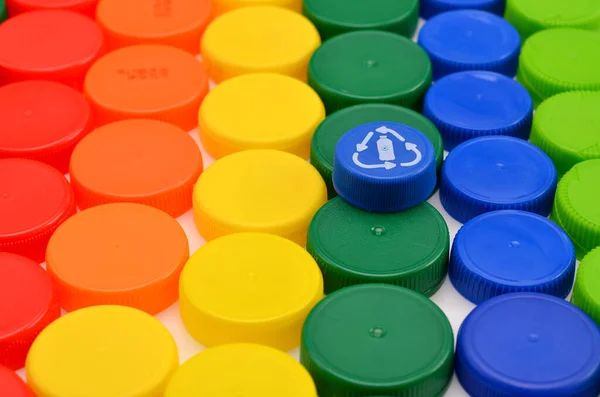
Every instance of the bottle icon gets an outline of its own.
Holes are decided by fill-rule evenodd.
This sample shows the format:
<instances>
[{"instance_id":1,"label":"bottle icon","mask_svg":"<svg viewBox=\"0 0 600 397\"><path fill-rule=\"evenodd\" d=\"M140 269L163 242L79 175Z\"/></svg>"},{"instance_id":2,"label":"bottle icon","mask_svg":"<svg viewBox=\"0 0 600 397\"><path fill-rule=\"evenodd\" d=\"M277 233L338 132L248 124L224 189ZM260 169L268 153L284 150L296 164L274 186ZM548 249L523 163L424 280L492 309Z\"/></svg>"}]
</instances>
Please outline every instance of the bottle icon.
<instances>
[{"instance_id":1,"label":"bottle icon","mask_svg":"<svg viewBox=\"0 0 600 397\"><path fill-rule=\"evenodd\" d=\"M395 160L395 157L393 143L387 136L382 135L377 142L377 146L379 155L379 161L391 161Z\"/></svg>"}]
</instances>

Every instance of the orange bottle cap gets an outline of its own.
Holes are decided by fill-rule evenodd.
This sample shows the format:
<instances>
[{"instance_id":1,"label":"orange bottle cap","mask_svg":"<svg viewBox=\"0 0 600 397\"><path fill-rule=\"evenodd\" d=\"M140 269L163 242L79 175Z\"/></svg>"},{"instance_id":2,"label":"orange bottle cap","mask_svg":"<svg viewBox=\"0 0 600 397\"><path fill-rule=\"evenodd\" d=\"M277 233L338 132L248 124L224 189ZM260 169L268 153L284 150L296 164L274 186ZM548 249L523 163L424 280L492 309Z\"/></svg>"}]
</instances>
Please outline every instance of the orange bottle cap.
<instances>
[{"instance_id":1,"label":"orange bottle cap","mask_svg":"<svg viewBox=\"0 0 600 397\"><path fill-rule=\"evenodd\" d=\"M92 20L80 14L71 11L59 10L42 10L25 13L9 19L0 25L0 74L2 84L26 80L48 80L60 82L81 90L85 74L92 64L101 54L104 48L104 42L101 30Z\"/></svg>"},{"instance_id":2,"label":"orange bottle cap","mask_svg":"<svg viewBox=\"0 0 600 397\"><path fill-rule=\"evenodd\" d=\"M61 306L68 311L96 305L121 305L136 308L153 315L165 309L178 300L178 282L181 271L189 256L188 242L184 231L178 223L166 213L148 206L132 203L118 203L99 206L82 211L61 225L50 239L46 259L48 272L56 285Z\"/></svg>"},{"instance_id":3,"label":"orange bottle cap","mask_svg":"<svg viewBox=\"0 0 600 397\"><path fill-rule=\"evenodd\" d=\"M119 49L104 56L91 67L85 79L85 92L93 107L97 125L102 125L114 121L133 118L149 118L161 120L178 126L186 131L197 127L197 113L201 102L208 91L208 78L203 66L193 55L177 48L161 45L137 45Z\"/></svg>"},{"instance_id":4,"label":"orange bottle cap","mask_svg":"<svg viewBox=\"0 0 600 397\"><path fill-rule=\"evenodd\" d=\"M82 209L113 202L134 202L155 207L176 218L192 208L192 198L193 186L203 169L201 152L195 142L187 132L167 123L155 120L135 119L111 123L97 129L85 137L76 147L71 158L70 175L78 207Z\"/></svg>"},{"instance_id":5,"label":"orange bottle cap","mask_svg":"<svg viewBox=\"0 0 600 397\"><path fill-rule=\"evenodd\" d=\"M199 52L201 37L210 19L211 9L209 0L165 0L154 1L124 0L104 0L99 3L97 11L97 21L104 31L109 50L137 44L161 44L174 46L194 54Z\"/></svg>"},{"instance_id":6,"label":"orange bottle cap","mask_svg":"<svg viewBox=\"0 0 600 397\"><path fill-rule=\"evenodd\" d=\"M5 0L7 9L9 15L12 16L26 12L42 9L65 9L81 13L91 18L95 18L96 7L98 0Z\"/></svg>"}]
</instances>

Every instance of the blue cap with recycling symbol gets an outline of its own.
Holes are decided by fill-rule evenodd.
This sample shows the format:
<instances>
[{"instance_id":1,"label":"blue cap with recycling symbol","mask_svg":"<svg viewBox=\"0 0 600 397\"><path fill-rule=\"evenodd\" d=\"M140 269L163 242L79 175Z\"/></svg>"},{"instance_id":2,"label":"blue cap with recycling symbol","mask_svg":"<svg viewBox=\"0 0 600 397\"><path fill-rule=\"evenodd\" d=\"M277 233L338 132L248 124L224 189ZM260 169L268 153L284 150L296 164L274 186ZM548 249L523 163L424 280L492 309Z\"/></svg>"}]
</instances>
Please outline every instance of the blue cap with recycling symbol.
<instances>
[{"instance_id":1,"label":"blue cap with recycling symbol","mask_svg":"<svg viewBox=\"0 0 600 397\"><path fill-rule=\"evenodd\" d=\"M415 206L425 201L432 193L436 184L436 168L434 146L420 131L402 124L384 121L365 124L355 127L344 135L337 144L334 158L333 175L333 183L338 195L353 206L367 211L384 213L399 212Z\"/></svg>"}]
</instances>

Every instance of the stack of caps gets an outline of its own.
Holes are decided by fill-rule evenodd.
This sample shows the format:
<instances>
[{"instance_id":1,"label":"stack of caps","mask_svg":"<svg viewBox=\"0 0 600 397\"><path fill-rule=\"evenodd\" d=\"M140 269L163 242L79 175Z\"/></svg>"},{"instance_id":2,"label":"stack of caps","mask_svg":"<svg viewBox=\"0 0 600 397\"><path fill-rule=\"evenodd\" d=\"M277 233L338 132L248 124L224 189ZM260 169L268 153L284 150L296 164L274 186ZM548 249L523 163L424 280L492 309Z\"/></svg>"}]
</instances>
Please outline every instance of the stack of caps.
<instances>
[{"instance_id":1,"label":"stack of caps","mask_svg":"<svg viewBox=\"0 0 600 397\"><path fill-rule=\"evenodd\" d=\"M313 140L311 159L327 180L332 172L330 188L340 195L324 205L314 217L309 227L307 248L316 260L324 274L325 292L329 293L354 284L371 283L388 283L403 286L429 296L439 288L446 274L449 248L449 233L443 218L434 207L425 202L435 189L438 166L441 162L442 152L441 138L432 124L413 111L392 105L372 104L356 106L336 113L325 120L318 129Z\"/></svg>"}]
</instances>

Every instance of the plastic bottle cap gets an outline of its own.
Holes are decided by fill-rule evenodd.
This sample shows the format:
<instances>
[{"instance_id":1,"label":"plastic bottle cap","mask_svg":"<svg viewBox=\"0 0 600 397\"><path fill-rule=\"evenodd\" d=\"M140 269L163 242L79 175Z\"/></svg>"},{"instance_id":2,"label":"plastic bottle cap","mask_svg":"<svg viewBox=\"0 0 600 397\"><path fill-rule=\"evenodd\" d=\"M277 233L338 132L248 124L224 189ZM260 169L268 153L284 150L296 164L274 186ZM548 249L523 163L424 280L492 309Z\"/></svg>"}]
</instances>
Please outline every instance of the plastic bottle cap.
<instances>
[{"instance_id":1,"label":"plastic bottle cap","mask_svg":"<svg viewBox=\"0 0 600 397\"><path fill-rule=\"evenodd\" d=\"M212 241L201 247L186 264L180 280L180 297L181 317L188 332L204 346L209 347L231 343L256 343L287 351L300 345L301 328L310 310L323 296L323 277L313 258L300 246L279 236L262 233L235 233Z\"/></svg>"},{"instance_id":2,"label":"plastic bottle cap","mask_svg":"<svg viewBox=\"0 0 600 397\"><path fill-rule=\"evenodd\" d=\"M96 18L105 35L108 49L112 50L123 47L138 44L160 44L174 46L194 54L198 54L200 40L205 28L209 24L211 9L210 0L164 0L144 2L136 0L104 0L99 3Z\"/></svg>"},{"instance_id":3,"label":"plastic bottle cap","mask_svg":"<svg viewBox=\"0 0 600 397\"><path fill-rule=\"evenodd\" d=\"M302 12L302 0L213 0L212 5L214 9L214 14L218 16L225 13L239 8L251 6L274 6L283 7L298 12Z\"/></svg>"},{"instance_id":4,"label":"plastic bottle cap","mask_svg":"<svg viewBox=\"0 0 600 397\"><path fill-rule=\"evenodd\" d=\"M188 242L184 231L176 221L165 213L149 206L132 203L116 203L90 208L75 215L59 227L49 241L47 253L47 269L57 288L61 307L68 311L72 311L89 306L112 304L134 307L152 314L158 313L173 304L178 299L178 280L183 267L189 256Z\"/></svg>"},{"instance_id":5,"label":"plastic bottle cap","mask_svg":"<svg viewBox=\"0 0 600 397\"><path fill-rule=\"evenodd\" d=\"M50 80L66 84L81 89L85 74L96 59L100 56L104 46L102 33L98 26L90 19L82 15L71 11L59 10L42 10L25 13L11 18L0 25L0 71L2 84L26 80Z\"/></svg>"},{"instance_id":6,"label":"plastic bottle cap","mask_svg":"<svg viewBox=\"0 0 600 397\"><path fill-rule=\"evenodd\" d=\"M459 293L472 302L478 304L497 295L514 292L539 292L564 298L570 293L575 273L575 250L567 234L553 222L539 215L522 211L505 210L487 213L474 218L465 224L459 231L454 240L449 269L450 280Z\"/></svg>"},{"instance_id":7,"label":"plastic bottle cap","mask_svg":"<svg viewBox=\"0 0 600 397\"><path fill-rule=\"evenodd\" d=\"M326 294L351 285L369 283L387 283L409 288L428 296L434 295L444 281L447 271L449 247L449 234L447 226L441 214L430 204L424 203L409 210L393 214L381 214L368 212L357 209L337 197L324 205L317 213L311 223L308 235L307 250L314 257L321 268L324 276Z\"/></svg>"},{"instance_id":8,"label":"plastic bottle cap","mask_svg":"<svg viewBox=\"0 0 600 397\"><path fill-rule=\"evenodd\" d=\"M556 196L552 213L552 219L556 222L567 232L574 244L577 252L577 258L581 260L589 251L600 245L600 214L597 199L600 195L600 160L588 160L577 164L561 178L556 191Z\"/></svg>"},{"instance_id":9,"label":"plastic bottle cap","mask_svg":"<svg viewBox=\"0 0 600 397\"><path fill-rule=\"evenodd\" d=\"M193 187L201 173L203 168L201 153L196 143L188 133L174 126L161 121L137 119L111 123L97 129L83 139L76 147L71 160L70 175L78 207L82 210L93 206L114 202L135 202L152 206L164 211L174 217L178 217L192 208L192 197Z\"/></svg>"},{"instance_id":10,"label":"plastic bottle cap","mask_svg":"<svg viewBox=\"0 0 600 397\"><path fill-rule=\"evenodd\" d=\"M205 350L193 357L182 365L175 373L166 388L165 397L194 397L198 396L229 397L233 395L243 397L247 396L276 397L284 396L289 397L317 397L314 383L308 373L298 362L288 355L270 347L253 344L231 344Z\"/></svg>"},{"instance_id":11,"label":"plastic bottle cap","mask_svg":"<svg viewBox=\"0 0 600 397\"><path fill-rule=\"evenodd\" d=\"M24 381L12 370L7 368L0 365L0 390L2 390L4 395L10 397L34 397L31 391Z\"/></svg>"},{"instance_id":12,"label":"plastic bottle cap","mask_svg":"<svg viewBox=\"0 0 600 397\"><path fill-rule=\"evenodd\" d=\"M424 50L407 38L389 32L373 31L359 31L340 35L328 40L315 51L309 64L308 82L322 98L328 114L346 107L363 103L389 103L412 108L419 108L426 91L431 83L431 62Z\"/></svg>"},{"instance_id":13,"label":"plastic bottle cap","mask_svg":"<svg viewBox=\"0 0 600 397\"><path fill-rule=\"evenodd\" d=\"M82 94L67 86L53 82L41 81L27 81L4 86L0 88L0 119L2 119L2 129L0 133L0 158L15 157L29 158L47 163L62 172L67 174L72 150L82 137L92 129L92 121L90 104L84 99Z\"/></svg>"},{"instance_id":14,"label":"plastic bottle cap","mask_svg":"<svg viewBox=\"0 0 600 397\"><path fill-rule=\"evenodd\" d=\"M386 0L374 0L367 2L360 0L331 0L325 2L321 0L304 0L303 12L319 30L322 40L325 40L340 34L358 30L384 30L411 38L417 27L419 15L419 0L409 0L397 2Z\"/></svg>"},{"instance_id":15,"label":"plastic bottle cap","mask_svg":"<svg viewBox=\"0 0 600 397\"><path fill-rule=\"evenodd\" d=\"M493 72L481 71L467 71L449 75L439 80L429 90L426 96L423 114L435 124L442 135L445 149L450 151L460 144L470 139L483 136L498 135L504 135L527 139L530 135L533 113L533 103L527 91L520 84L505 76Z\"/></svg>"},{"instance_id":16,"label":"plastic bottle cap","mask_svg":"<svg viewBox=\"0 0 600 397\"><path fill-rule=\"evenodd\" d=\"M456 354L456 374L461 384L469 395L480 396L502 395L539 397L552 395L578 397L599 395L600 391L600 332L596 324L579 309L561 299L546 294L530 293L513 293L491 299L476 307L464 321L458 334Z\"/></svg>"},{"instance_id":17,"label":"plastic bottle cap","mask_svg":"<svg viewBox=\"0 0 600 397\"><path fill-rule=\"evenodd\" d=\"M531 142L544 150L553 161L559 177L563 175L579 162L591 159L600 158L600 115L597 111L600 107L600 93L590 92L579 92L575 91L557 95L547 100L537 108L533 121L533 126L531 136ZM570 133L577 130L576 134Z\"/></svg>"},{"instance_id":18,"label":"plastic bottle cap","mask_svg":"<svg viewBox=\"0 0 600 397\"><path fill-rule=\"evenodd\" d=\"M98 0L5 0L9 15L14 16L23 13L36 10L49 9L53 10L60 9L64 9L82 13L93 19L96 14L96 7Z\"/></svg>"},{"instance_id":19,"label":"plastic bottle cap","mask_svg":"<svg viewBox=\"0 0 600 397\"><path fill-rule=\"evenodd\" d=\"M571 299L572 303L579 307L589 315L596 323L600 325L600 247L597 247L586 255L582 260L578 267L576 280Z\"/></svg>"},{"instance_id":20,"label":"plastic bottle cap","mask_svg":"<svg viewBox=\"0 0 600 397\"><path fill-rule=\"evenodd\" d=\"M445 159L440 184L440 200L449 215L460 222L465 223L476 216L490 211L511 209L531 212L546 216L551 212L557 181L556 171L549 157L537 147L521 139L501 136L476 138L460 145Z\"/></svg>"},{"instance_id":21,"label":"plastic bottle cap","mask_svg":"<svg viewBox=\"0 0 600 397\"><path fill-rule=\"evenodd\" d=\"M96 397L136 395L142 397L162 395L170 377L179 365L177 347L173 338L167 329L155 318L138 310L121 306L96 306L77 311L63 316L48 326L33 343L26 365L27 379L35 395L40 397L61 396L83 396Z\"/></svg>"},{"instance_id":22,"label":"plastic bottle cap","mask_svg":"<svg viewBox=\"0 0 600 397\"><path fill-rule=\"evenodd\" d=\"M0 228L0 251L12 252L29 258L39 263L44 261L47 243L52 234L59 225L76 212L76 208L72 190L69 184L62 174L48 165L31 160L21 159L1 159L0 164Z\"/></svg>"},{"instance_id":23,"label":"plastic bottle cap","mask_svg":"<svg viewBox=\"0 0 600 397\"><path fill-rule=\"evenodd\" d=\"M596 32L567 28L555 28L541 31L530 37L524 44L521 52L518 76L518 80L540 101L562 92L578 90L600 90L600 69L598 65L600 61L600 35ZM574 6L569 2L569 7Z\"/></svg>"},{"instance_id":24,"label":"plastic bottle cap","mask_svg":"<svg viewBox=\"0 0 600 397\"><path fill-rule=\"evenodd\" d=\"M311 163L319 172L325 181L328 189L328 195L330 199L338 195L333 186L332 177L335 149L337 143L345 133L355 127L363 124L385 120L407 125L421 132L431 141L434 147L437 171L439 175L443 159L443 145L441 137L436 127L427 119L413 110L394 105L373 103L353 106L333 113L322 122L316 130L312 140L310 159Z\"/></svg>"},{"instance_id":25,"label":"plastic bottle cap","mask_svg":"<svg viewBox=\"0 0 600 397\"><path fill-rule=\"evenodd\" d=\"M177 48L160 45L138 45L115 50L98 60L90 69L85 81L85 92L94 107L96 125L101 125L114 121L133 118L150 118L168 122L188 131L197 126L197 112L202 100L208 91L208 80L204 67L194 56Z\"/></svg>"},{"instance_id":26,"label":"plastic bottle cap","mask_svg":"<svg viewBox=\"0 0 600 397\"><path fill-rule=\"evenodd\" d=\"M421 0L420 9L421 18L427 19L444 12L456 10L469 9L475 9L490 12L501 16L504 14L505 0Z\"/></svg>"},{"instance_id":27,"label":"plastic bottle cap","mask_svg":"<svg viewBox=\"0 0 600 397\"><path fill-rule=\"evenodd\" d=\"M382 394L404 397L420 395L427 396L441 396L451 379L453 372L454 340L452 329L448 320L442 311L425 296L407 289L387 284L366 284L342 289L329 295L316 306L308 317L304 327L300 356L300 361L310 372L316 384L319 395L343 397Z\"/></svg>"},{"instance_id":28,"label":"plastic bottle cap","mask_svg":"<svg viewBox=\"0 0 600 397\"><path fill-rule=\"evenodd\" d=\"M523 39L524 39L541 30L560 27L568 27L584 29L588 29L594 31L600 30L600 2L593 0L575 0L566 2L561 0L506 0L506 18L520 33Z\"/></svg>"},{"instance_id":29,"label":"plastic bottle cap","mask_svg":"<svg viewBox=\"0 0 600 397\"><path fill-rule=\"evenodd\" d=\"M310 141L316 128L325 116L324 106L320 98L310 87L294 78L272 73L267 74L252 74L235 77L219 85L208 94L201 106L199 114L199 124L200 136L204 147L215 159L238 151L250 149L274 149L283 150L297 155L305 159L309 156Z\"/></svg>"},{"instance_id":30,"label":"plastic bottle cap","mask_svg":"<svg viewBox=\"0 0 600 397\"><path fill-rule=\"evenodd\" d=\"M207 28L202 41L201 50L204 61L207 65L210 78L217 83L239 75L260 72L272 72L291 76L305 81L308 63L312 54L320 44L319 34L310 21L300 14L281 7L256 6L240 8L218 18Z\"/></svg>"},{"instance_id":31,"label":"plastic bottle cap","mask_svg":"<svg viewBox=\"0 0 600 397\"><path fill-rule=\"evenodd\" d=\"M274 234L287 238L303 246L305 245L308 226L314 214L327 200L325 184L319 174L309 163L298 157L291 154L274 150L247 150L230 155L218 160L205 170L195 186L193 196L196 225L203 238L209 241L221 236L237 232L262 232Z\"/></svg>"},{"instance_id":32,"label":"plastic bottle cap","mask_svg":"<svg viewBox=\"0 0 600 397\"><path fill-rule=\"evenodd\" d=\"M440 14L425 23L419 34L418 42L430 56L433 68L433 79L437 80L449 74L467 70L487 70L513 77L517 74L518 60L521 47L521 41L518 33L515 28L499 16L484 11L474 10L459 10Z\"/></svg>"},{"instance_id":33,"label":"plastic bottle cap","mask_svg":"<svg viewBox=\"0 0 600 397\"><path fill-rule=\"evenodd\" d=\"M399 212L415 206L425 201L432 193L436 184L436 170L435 149L427 137L415 129L406 125L392 122L376 122L361 125L350 130L339 141L336 147L332 179L336 191L346 201L357 208L374 212Z\"/></svg>"},{"instance_id":34,"label":"plastic bottle cap","mask_svg":"<svg viewBox=\"0 0 600 397\"><path fill-rule=\"evenodd\" d=\"M0 251L0 317L2 321L0 325L0 366L5 366L13 370L21 369L25 364L25 360L30 347L40 331L61 315L57 297L50 279L42 267L31 260L21 256ZM0 389L6 397L5 391L0 378ZM9 392L8 396L13 397Z\"/></svg>"}]
</instances>

